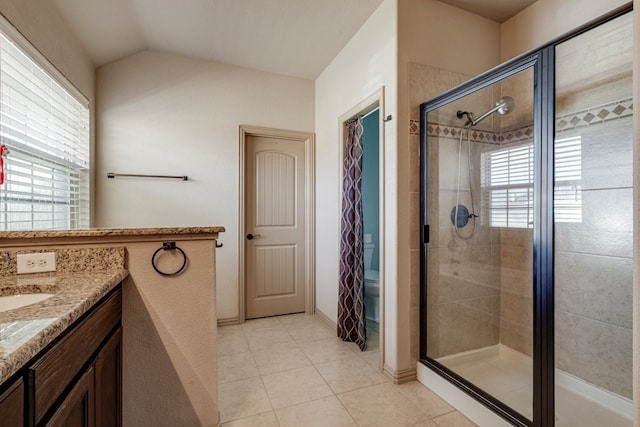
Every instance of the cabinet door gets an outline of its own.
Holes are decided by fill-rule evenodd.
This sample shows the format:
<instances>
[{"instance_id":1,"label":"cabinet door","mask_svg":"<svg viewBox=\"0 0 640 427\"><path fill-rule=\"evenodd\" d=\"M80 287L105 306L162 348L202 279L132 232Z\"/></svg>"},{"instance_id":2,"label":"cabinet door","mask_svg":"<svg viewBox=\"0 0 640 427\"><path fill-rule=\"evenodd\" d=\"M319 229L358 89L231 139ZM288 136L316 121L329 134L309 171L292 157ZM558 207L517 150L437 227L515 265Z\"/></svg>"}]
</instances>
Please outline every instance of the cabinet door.
<instances>
[{"instance_id":1,"label":"cabinet door","mask_svg":"<svg viewBox=\"0 0 640 427\"><path fill-rule=\"evenodd\" d=\"M24 426L24 384L21 378L10 387L4 393L0 394L0 426Z\"/></svg>"},{"instance_id":2,"label":"cabinet door","mask_svg":"<svg viewBox=\"0 0 640 427\"><path fill-rule=\"evenodd\" d=\"M121 406L122 398L121 394L122 354L122 331L119 327L102 349L97 357L94 367L95 371L96 417L96 427L117 427L121 426Z\"/></svg>"},{"instance_id":3,"label":"cabinet door","mask_svg":"<svg viewBox=\"0 0 640 427\"><path fill-rule=\"evenodd\" d=\"M46 424L47 427L95 427L94 369L92 365L83 375L55 412L50 420Z\"/></svg>"}]
</instances>

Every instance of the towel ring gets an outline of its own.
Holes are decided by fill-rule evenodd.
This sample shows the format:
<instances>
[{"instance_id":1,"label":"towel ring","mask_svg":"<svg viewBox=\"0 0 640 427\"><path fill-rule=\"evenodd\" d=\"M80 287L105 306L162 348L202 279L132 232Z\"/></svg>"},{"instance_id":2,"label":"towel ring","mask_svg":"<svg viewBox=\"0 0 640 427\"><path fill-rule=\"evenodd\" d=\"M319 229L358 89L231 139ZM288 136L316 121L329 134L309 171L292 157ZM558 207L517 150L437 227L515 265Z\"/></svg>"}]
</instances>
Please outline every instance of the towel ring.
<instances>
[{"instance_id":1,"label":"towel ring","mask_svg":"<svg viewBox=\"0 0 640 427\"><path fill-rule=\"evenodd\" d=\"M152 266L157 273L161 275L170 277L177 276L183 272L187 264L187 257L184 251L175 244L175 242L163 242L162 247L158 248L154 253L151 260ZM178 250L182 254L183 258L183 262L181 267L176 271L172 273L167 273L159 270L156 264L156 257L160 251L165 251L167 250Z\"/></svg>"}]
</instances>

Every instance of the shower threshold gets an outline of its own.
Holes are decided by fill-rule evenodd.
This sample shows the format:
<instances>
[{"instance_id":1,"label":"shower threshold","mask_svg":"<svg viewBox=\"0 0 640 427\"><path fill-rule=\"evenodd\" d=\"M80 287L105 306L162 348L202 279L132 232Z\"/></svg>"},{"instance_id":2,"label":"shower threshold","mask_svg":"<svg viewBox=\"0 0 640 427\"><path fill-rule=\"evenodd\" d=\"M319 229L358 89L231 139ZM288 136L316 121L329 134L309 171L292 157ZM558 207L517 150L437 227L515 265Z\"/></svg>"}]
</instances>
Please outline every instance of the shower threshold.
<instances>
[{"instance_id":1,"label":"shower threshold","mask_svg":"<svg viewBox=\"0 0 640 427\"><path fill-rule=\"evenodd\" d=\"M532 362L531 358L504 345L496 345L436 359L440 363L530 419L532 415L532 395L533 387ZM584 427L633 427L633 402L562 371L556 369L556 426L571 427L577 426Z\"/></svg>"}]
</instances>

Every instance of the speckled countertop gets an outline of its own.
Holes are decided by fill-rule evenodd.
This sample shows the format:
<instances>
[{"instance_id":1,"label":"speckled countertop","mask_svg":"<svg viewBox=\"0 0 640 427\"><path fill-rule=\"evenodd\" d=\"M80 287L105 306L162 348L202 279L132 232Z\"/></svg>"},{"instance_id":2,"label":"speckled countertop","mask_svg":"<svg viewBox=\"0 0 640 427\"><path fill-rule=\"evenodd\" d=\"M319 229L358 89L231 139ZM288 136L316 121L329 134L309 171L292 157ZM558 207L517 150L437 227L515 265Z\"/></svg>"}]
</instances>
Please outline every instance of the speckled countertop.
<instances>
[{"instance_id":1,"label":"speckled countertop","mask_svg":"<svg viewBox=\"0 0 640 427\"><path fill-rule=\"evenodd\" d=\"M181 227L159 228L104 228L69 230L44 230L22 231L0 231L0 239L25 239L48 238L83 237L129 236L173 235L217 234L225 231L225 228L220 226L213 226L209 227Z\"/></svg>"},{"instance_id":2,"label":"speckled countertop","mask_svg":"<svg viewBox=\"0 0 640 427\"><path fill-rule=\"evenodd\" d=\"M48 293L54 295L42 301L16 309L0 312L0 385L19 370L128 275L125 265L125 247L110 247L110 248L55 249L58 264L56 272L18 275L15 268L16 250L0 252L0 296L30 293Z\"/></svg>"}]
</instances>

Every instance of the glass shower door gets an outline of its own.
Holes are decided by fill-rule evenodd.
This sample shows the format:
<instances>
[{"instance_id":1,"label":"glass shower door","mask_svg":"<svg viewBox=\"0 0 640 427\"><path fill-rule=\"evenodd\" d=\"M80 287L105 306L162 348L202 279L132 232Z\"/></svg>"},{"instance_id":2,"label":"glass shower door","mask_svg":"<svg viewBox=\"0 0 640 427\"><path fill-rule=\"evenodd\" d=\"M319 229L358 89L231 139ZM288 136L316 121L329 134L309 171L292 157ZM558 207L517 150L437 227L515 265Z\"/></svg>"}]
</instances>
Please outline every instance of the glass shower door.
<instances>
[{"instance_id":1,"label":"glass shower door","mask_svg":"<svg viewBox=\"0 0 640 427\"><path fill-rule=\"evenodd\" d=\"M428 112L426 132L427 147L426 216L430 234L426 249L426 302L426 356L449 375L511 408L523 419L531 420L533 395L533 289L534 153L533 141L534 69L530 67Z\"/></svg>"}]
</instances>

